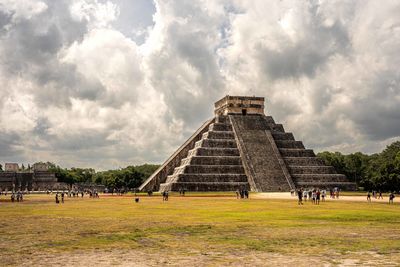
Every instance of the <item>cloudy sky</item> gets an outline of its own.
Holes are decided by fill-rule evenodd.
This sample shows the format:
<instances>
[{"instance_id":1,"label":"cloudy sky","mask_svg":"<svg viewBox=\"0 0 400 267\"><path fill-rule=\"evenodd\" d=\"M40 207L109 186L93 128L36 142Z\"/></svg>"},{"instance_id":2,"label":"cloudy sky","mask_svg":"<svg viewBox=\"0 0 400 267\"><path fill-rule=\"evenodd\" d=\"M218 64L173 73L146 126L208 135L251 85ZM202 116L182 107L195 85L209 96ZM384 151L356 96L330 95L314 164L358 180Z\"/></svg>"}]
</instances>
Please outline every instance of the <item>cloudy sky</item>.
<instances>
[{"instance_id":1,"label":"cloudy sky","mask_svg":"<svg viewBox=\"0 0 400 267\"><path fill-rule=\"evenodd\" d=\"M281 123L309 148L347 153L358 151L369 153L377 152L400 137L400 0L323 1L223 0L155 0L0 0L0 162L20 162L51 161L66 167L76 166L103 169L123 167L130 164L161 163L207 119L213 117L213 103L225 95L253 95L266 97L266 112Z\"/></svg>"}]
</instances>

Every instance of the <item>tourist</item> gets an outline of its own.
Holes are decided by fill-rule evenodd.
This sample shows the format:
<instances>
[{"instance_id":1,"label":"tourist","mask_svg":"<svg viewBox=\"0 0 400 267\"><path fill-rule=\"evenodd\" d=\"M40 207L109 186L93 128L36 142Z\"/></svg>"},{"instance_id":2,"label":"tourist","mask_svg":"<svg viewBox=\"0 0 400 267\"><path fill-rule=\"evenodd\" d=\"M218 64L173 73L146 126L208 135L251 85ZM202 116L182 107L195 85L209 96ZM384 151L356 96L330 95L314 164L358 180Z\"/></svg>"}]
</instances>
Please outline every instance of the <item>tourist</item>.
<instances>
[{"instance_id":1,"label":"tourist","mask_svg":"<svg viewBox=\"0 0 400 267\"><path fill-rule=\"evenodd\" d=\"M372 192L368 191L367 196L367 201L370 202L371 202L371 193Z\"/></svg>"},{"instance_id":2,"label":"tourist","mask_svg":"<svg viewBox=\"0 0 400 267\"><path fill-rule=\"evenodd\" d=\"M316 203L318 206L320 202L320 198L321 192L320 194L319 188L316 193Z\"/></svg>"},{"instance_id":3,"label":"tourist","mask_svg":"<svg viewBox=\"0 0 400 267\"><path fill-rule=\"evenodd\" d=\"M379 194L378 199L383 199L383 196L381 190L379 190Z\"/></svg>"},{"instance_id":4,"label":"tourist","mask_svg":"<svg viewBox=\"0 0 400 267\"><path fill-rule=\"evenodd\" d=\"M303 196L303 192L301 187L300 190L299 188L297 192L298 198L298 205L303 205L303 200L302 202Z\"/></svg>"},{"instance_id":5,"label":"tourist","mask_svg":"<svg viewBox=\"0 0 400 267\"><path fill-rule=\"evenodd\" d=\"M168 191L164 191L163 194L163 201L168 201Z\"/></svg>"},{"instance_id":6,"label":"tourist","mask_svg":"<svg viewBox=\"0 0 400 267\"><path fill-rule=\"evenodd\" d=\"M324 190L326 189L322 190L321 194L322 200L322 202L325 202L326 190Z\"/></svg>"},{"instance_id":7,"label":"tourist","mask_svg":"<svg viewBox=\"0 0 400 267\"><path fill-rule=\"evenodd\" d=\"M312 197L312 203L315 204L316 204L316 191L314 188L311 195Z\"/></svg>"},{"instance_id":8,"label":"tourist","mask_svg":"<svg viewBox=\"0 0 400 267\"><path fill-rule=\"evenodd\" d=\"M15 196L13 192L11 195L11 201L14 202L15 200Z\"/></svg>"},{"instance_id":9,"label":"tourist","mask_svg":"<svg viewBox=\"0 0 400 267\"><path fill-rule=\"evenodd\" d=\"M249 197L249 191L248 190L244 190L244 195L247 200Z\"/></svg>"},{"instance_id":10,"label":"tourist","mask_svg":"<svg viewBox=\"0 0 400 267\"><path fill-rule=\"evenodd\" d=\"M340 189L338 188L336 188L336 198L339 199L339 197Z\"/></svg>"},{"instance_id":11,"label":"tourist","mask_svg":"<svg viewBox=\"0 0 400 267\"><path fill-rule=\"evenodd\" d=\"M64 203L64 192L62 192L61 195L61 202Z\"/></svg>"},{"instance_id":12,"label":"tourist","mask_svg":"<svg viewBox=\"0 0 400 267\"><path fill-rule=\"evenodd\" d=\"M307 190L303 190L305 191L301 194L303 194L304 201L307 202L308 191Z\"/></svg>"},{"instance_id":13,"label":"tourist","mask_svg":"<svg viewBox=\"0 0 400 267\"><path fill-rule=\"evenodd\" d=\"M389 204L394 204L393 201L395 197L394 193L392 191L389 196Z\"/></svg>"},{"instance_id":14,"label":"tourist","mask_svg":"<svg viewBox=\"0 0 400 267\"><path fill-rule=\"evenodd\" d=\"M56 193L55 198L56 204L60 203L59 202L59 198L58 193Z\"/></svg>"}]
</instances>

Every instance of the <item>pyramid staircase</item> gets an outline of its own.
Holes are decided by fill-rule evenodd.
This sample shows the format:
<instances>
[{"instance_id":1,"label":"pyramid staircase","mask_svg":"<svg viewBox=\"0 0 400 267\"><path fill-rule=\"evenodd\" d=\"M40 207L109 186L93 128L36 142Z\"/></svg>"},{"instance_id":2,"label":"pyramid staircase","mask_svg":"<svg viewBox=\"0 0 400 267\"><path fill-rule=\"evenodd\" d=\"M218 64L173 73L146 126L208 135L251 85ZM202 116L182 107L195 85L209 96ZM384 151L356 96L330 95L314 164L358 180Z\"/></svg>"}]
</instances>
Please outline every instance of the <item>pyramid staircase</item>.
<instances>
[{"instance_id":1,"label":"pyramid staircase","mask_svg":"<svg viewBox=\"0 0 400 267\"><path fill-rule=\"evenodd\" d=\"M238 189L249 189L249 183L243 167L240 155L228 116L216 116L214 123L211 123L207 132L203 133L201 140L196 142L193 149L189 150L187 157L181 160L180 166L176 167L171 175L168 176L165 182L160 185L160 191L179 191L181 188L189 191L234 191Z\"/></svg>"},{"instance_id":2,"label":"pyramid staircase","mask_svg":"<svg viewBox=\"0 0 400 267\"><path fill-rule=\"evenodd\" d=\"M351 190L355 189L355 184L348 181L345 175L341 174L338 174L332 166L327 166L322 159L316 157L312 149L306 149L301 141L296 141L292 133L286 133L282 128L282 131L272 131L272 135L283 159L287 167L294 182L299 189L300 187L307 188L330 188L338 186L342 188Z\"/></svg>"},{"instance_id":3,"label":"pyramid staircase","mask_svg":"<svg viewBox=\"0 0 400 267\"><path fill-rule=\"evenodd\" d=\"M346 190L354 190L356 187L355 183L349 182L345 175L337 174L333 166L328 166L320 159L315 156L313 150L305 148L302 142L295 139L292 133L285 132L283 125L275 123L273 117L264 115L264 97L226 96L215 103L215 117L207 121L151 176L139 187L140 190L177 191L184 189L190 191L235 191L239 189L248 189L259 192L272 191L286 191L296 188L328 188L339 187Z\"/></svg>"}]
</instances>

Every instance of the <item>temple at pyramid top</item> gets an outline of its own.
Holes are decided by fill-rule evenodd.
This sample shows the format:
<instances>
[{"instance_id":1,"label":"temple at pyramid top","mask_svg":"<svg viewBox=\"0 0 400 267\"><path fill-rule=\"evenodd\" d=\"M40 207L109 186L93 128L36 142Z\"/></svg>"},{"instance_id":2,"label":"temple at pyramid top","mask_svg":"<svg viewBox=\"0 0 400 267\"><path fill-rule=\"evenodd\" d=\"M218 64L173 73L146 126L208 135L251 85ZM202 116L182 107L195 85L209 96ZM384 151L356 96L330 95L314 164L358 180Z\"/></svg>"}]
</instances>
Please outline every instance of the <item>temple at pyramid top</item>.
<instances>
[{"instance_id":1,"label":"temple at pyramid top","mask_svg":"<svg viewBox=\"0 0 400 267\"><path fill-rule=\"evenodd\" d=\"M327 189L335 187L350 190L355 189L355 184L348 181L345 175L336 173L334 168L325 164L322 160L316 157L312 149L306 149L301 141L297 141L292 133L286 132L282 124L276 123L272 117L264 115L264 97L232 96L227 95L215 103L215 117L208 120L181 146L138 188L143 191L233 191L246 189L258 192L273 191L287 191L298 188L312 188Z\"/></svg>"},{"instance_id":2,"label":"temple at pyramid top","mask_svg":"<svg viewBox=\"0 0 400 267\"><path fill-rule=\"evenodd\" d=\"M264 115L264 97L235 96L231 96L227 95L215 103L215 112L214 110L215 115L219 115L240 114L244 115L249 114L259 114Z\"/></svg>"}]
</instances>

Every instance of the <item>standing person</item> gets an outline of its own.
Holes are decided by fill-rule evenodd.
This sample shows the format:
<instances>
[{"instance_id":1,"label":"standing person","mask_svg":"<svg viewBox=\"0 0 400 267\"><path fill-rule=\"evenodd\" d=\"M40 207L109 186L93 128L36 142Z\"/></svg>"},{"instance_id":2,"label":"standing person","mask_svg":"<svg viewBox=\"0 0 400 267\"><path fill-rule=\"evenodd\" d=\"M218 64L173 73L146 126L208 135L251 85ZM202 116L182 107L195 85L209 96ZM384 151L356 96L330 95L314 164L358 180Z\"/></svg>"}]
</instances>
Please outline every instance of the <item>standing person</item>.
<instances>
[{"instance_id":1,"label":"standing person","mask_svg":"<svg viewBox=\"0 0 400 267\"><path fill-rule=\"evenodd\" d=\"M64 192L62 192L61 195L61 203L64 203Z\"/></svg>"},{"instance_id":2,"label":"standing person","mask_svg":"<svg viewBox=\"0 0 400 267\"><path fill-rule=\"evenodd\" d=\"M321 194L322 200L322 202L325 202L326 190L324 190L326 189L322 190Z\"/></svg>"},{"instance_id":3,"label":"standing person","mask_svg":"<svg viewBox=\"0 0 400 267\"><path fill-rule=\"evenodd\" d=\"M312 200L313 204L316 204L316 191L317 190L313 189L312 194Z\"/></svg>"},{"instance_id":4,"label":"standing person","mask_svg":"<svg viewBox=\"0 0 400 267\"><path fill-rule=\"evenodd\" d=\"M59 198L58 193L56 193L55 198L56 204L60 203L59 202Z\"/></svg>"},{"instance_id":5,"label":"standing person","mask_svg":"<svg viewBox=\"0 0 400 267\"><path fill-rule=\"evenodd\" d=\"M395 197L394 193L392 191L389 196L389 204L394 204L393 201Z\"/></svg>"},{"instance_id":6,"label":"standing person","mask_svg":"<svg viewBox=\"0 0 400 267\"><path fill-rule=\"evenodd\" d=\"M319 188L316 193L316 204L319 205L320 201L320 194L321 194L319 190Z\"/></svg>"},{"instance_id":7,"label":"standing person","mask_svg":"<svg viewBox=\"0 0 400 267\"><path fill-rule=\"evenodd\" d=\"M163 197L163 201L166 201L166 191L163 191L162 195Z\"/></svg>"},{"instance_id":8,"label":"standing person","mask_svg":"<svg viewBox=\"0 0 400 267\"><path fill-rule=\"evenodd\" d=\"M371 202L371 193L372 192L368 191L367 196L367 201L370 202Z\"/></svg>"},{"instance_id":9,"label":"standing person","mask_svg":"<svg viewBox=\"0 0 400 267\"><path fill-rule=\"evenodd\" d=\"M379 191L379 194L378 199L383 199L382 193L380 189Z\"/></svg>"},{"instance_id":10,"label":"standing person","mask_svg":"<svg viewBox=\"0 0 400 267\"><path fill-rule=\"evenodd\" d=\"M303 205L303 200L302 202L303 196L303 191L301 187L297 192L298 198L298 205Z\"/></svg>"},{"instance_id":11,"label":"standing person","mask_svg":"<svg viewBox=\"0 0 400 267\"><path fill-rule=\"evenodd\" d=\"M240 192L238 188L236 191L236 196L238 200L240 197Z\"/></svg>"},{"instance_id":12,"label":"standing person","mask_svg":"<svg viewBox=\"0 0 400 267\"><path fill-rule=\"evenodd\" d=\"M305 189L303 193L302 191L303 197L305 202L307 202L308 191L306 190Z\"/></svg>"}]
</instances>

